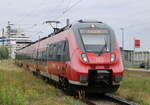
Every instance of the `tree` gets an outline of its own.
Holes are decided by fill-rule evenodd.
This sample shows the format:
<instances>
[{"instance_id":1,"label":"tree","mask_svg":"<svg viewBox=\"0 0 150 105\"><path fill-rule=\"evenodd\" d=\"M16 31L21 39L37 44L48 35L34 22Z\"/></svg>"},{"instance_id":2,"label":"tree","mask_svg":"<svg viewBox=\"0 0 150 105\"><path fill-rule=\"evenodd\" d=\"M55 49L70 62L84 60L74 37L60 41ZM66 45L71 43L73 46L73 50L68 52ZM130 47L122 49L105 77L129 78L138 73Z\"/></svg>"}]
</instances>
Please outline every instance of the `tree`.
<instances>
[{"instance_id":1,"label":"tree","mask_svg":"<svg viewBox=\"0 0 150 105\"><path fill-rule=\"evenodd\" d=\"M9 53L8 48L4 47L0 47L0 60L4 59L8 59L9 57Z\"/></svg>"}]
</instances>

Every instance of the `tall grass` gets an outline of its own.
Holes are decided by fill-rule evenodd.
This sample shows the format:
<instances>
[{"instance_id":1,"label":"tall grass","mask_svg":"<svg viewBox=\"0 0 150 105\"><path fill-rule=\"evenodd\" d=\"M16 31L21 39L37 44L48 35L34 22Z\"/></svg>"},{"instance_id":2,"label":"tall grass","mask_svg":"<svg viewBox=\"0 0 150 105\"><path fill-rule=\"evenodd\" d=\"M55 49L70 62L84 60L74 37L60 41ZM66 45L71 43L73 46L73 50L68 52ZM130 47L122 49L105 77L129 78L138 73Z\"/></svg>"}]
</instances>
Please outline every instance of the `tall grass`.
<instances>
[{"instance_id":1,"label":"tall grass","mask_svg":"<svg viewBox=\"0 0 150 105\"><path fill-rule=\"evenodd\" d=\"M68 96L64 95L62 91L48 84L42 80L32 75L32 73L23 69L21 69L16 66L11 62L13 61L2 61L4 62L0 62L0 105L84 105L83 103Z\"/></svg>"},{"instance_id":2,"label":"tall grass","mask_svg":"<svg viewBox=\"0 0 150 105\"><path fill-rule=\"evenodd\" d=\"M150 73L148 74L149 73L129 71L127 72L125 72L124 77L124 79L118 92L116 93L118 94L125 98L138 103L141 105L150 105Z\"/></svg>"}]
</instances>

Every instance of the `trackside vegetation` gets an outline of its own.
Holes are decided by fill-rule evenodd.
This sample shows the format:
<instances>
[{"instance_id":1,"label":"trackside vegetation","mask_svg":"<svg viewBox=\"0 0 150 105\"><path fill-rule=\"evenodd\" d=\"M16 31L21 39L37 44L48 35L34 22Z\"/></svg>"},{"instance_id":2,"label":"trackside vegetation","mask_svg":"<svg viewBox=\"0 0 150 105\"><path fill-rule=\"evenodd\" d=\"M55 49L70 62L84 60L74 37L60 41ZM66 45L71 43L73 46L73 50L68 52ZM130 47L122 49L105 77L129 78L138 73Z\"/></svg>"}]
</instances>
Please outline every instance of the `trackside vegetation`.
<instances>
[{"instance_id":1,"label":"trackside vegetation","mask_svg":"<svg viewBox=\"0 0 150 105\"><path fill-rule=\"evenodd\" d=\"M9 58L9 53L8 48L4 47L0 47L0 60L7 59Z\"/></svg>"},{"instance_id":2,"label":"trackside vegetation","mask_svg":"<svg viewBox=\"0 0 150 105\"><path fill-rule=\"evenodd\" d=\"M116 93L119 95L129 100L139 103L141 105L150 105L150 73L130 71L126 71L124 75L124 79L118 92Z\"/></svg>"},{"instance_id":3,"label":"trackside vegetation","mask_svg":"<svg viewBox=\"0 0 150 105\"><path fill-rule=\"evenodd\" d=\"M5 60L0 62L0 105L84 105L84 103L69 96L64 95L64 94L61 90L57 89L51 85L48 84L44 81L43 80L32 75L32 73L22 68L17 67L16 65L11 62L14 62L9 60Z\"/></svg>"},{"instance_id":4,"label":"trackside vegetation","mask_svg":"<svg viewBox=\"0 0 150 105\"><path fill-rule=\"evenodd\" d=\"M33 76L31 72L24 69L16 66L12 60L4 60L0 62L0 105L84 105L84 103L69 96L67 96L60 90L48 84L44 81L42 79L38 78L35 76ZM140 72L130 71L126 71L124 74L124 79L119 90L115 93L118 95L122 97L140 104L141 105L150 105L150 73Z\"/></svg>"}]
</instances>

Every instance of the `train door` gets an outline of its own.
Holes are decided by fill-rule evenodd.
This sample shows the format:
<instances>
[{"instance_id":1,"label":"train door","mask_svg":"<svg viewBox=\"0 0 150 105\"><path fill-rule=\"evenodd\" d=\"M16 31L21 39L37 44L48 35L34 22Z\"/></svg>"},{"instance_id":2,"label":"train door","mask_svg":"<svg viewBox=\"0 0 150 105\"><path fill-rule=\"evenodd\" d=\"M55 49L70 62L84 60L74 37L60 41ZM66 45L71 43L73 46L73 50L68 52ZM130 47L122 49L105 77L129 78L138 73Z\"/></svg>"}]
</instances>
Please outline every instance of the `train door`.
<instances>
[{"instance_id":1,"label":"train door","mask_svg":"<svg viewBox=\"0 0 150 105\"><path fill-rule=\"evenodd\" d=\"M53 69L53 44L49 44L47 48L47 70L49 71L47 71L50 78L51 78L53 71L52 73Z\"/></svg>"},{"instance_id":2,"label":"train door","mask_svg":"<svg viewBox=\"0 0 150 105\"><path fill-rule=\"evenodd\" d=\"M64 51L63 50L65 45L65 41L61 41L57 43L57 52L56 56L57 64L57 73L59 73L59 75L62 74L60 75L65 74L63 72L65 61L64 62L63 57Z\"/></svg>"},{"instance_id":3,"label":"train door","mask_svg":"<svg viewBox=\"0 0 150 105\"><path fill-rule=\"evenodd\" d=\"M33 71L36 70L36 65L37 67L36 62L37 54L37 50L35 49L33 49L32 54L32 67Z\"/></svg>"},{"instance_id":4,"label":"train door","mask_svg":"<svg viewBox=\"0 0 150 105\"><path fill-rule=\"evenodd\" d=\"M59 63L57 57L58 48L58 44L56 43L52 43L54 44L50 44L48 50L48 72L50 76L50 78L56 81L60 80L58 79L59 71L58 73Z\"/></svg>"},{"instance_id":5,"label":"train door","mask_svg":"<svg viewBox=\"0 0 150 105\"><path fill-rule=\"evenodd\" d=\"M46 59L45 70L48 78L51 78L51 74L49 70L49 52L50 48L49 45L47 45L46 50Z\"/></svg>"},{"instance_id":6,"label":"train door","mask_svg":"<svg viewBox=\"0 0 150 105\"><path fill-rule=\"evenodd\" d=\"M39 58L39 53L38 49L36 49L36 53L35 62L35 70L38 70L38 66Z\"/></svg>"},{"instance_id":7,"label":"train door","mask_svg":"<svg viewBox=\"0 0 150 105\"><path fill-rule=\"evenodd\" d=\"M67 40L63 40L65 41L60 42L60 53L58 53L59 59L59 63L60 61L59 66L59 71L61 75L65 77L66 75L66 70L68 66L67 67L68 64L67 63L69 59L69 44Z\"/></svg>"}]
</instances>

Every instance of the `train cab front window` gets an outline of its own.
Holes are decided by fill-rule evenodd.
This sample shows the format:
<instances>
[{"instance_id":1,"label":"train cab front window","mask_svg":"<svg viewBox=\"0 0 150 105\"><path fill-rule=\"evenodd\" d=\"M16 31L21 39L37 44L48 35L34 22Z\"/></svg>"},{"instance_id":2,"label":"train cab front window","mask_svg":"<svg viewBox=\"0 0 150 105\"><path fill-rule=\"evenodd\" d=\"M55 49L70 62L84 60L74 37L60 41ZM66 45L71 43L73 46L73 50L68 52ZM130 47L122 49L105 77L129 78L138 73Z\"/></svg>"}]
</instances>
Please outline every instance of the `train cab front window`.
<instances>
[{"instance_id":1,"label":"train cab front window","mask_svg":"<svg viewBox=\"0 0 150 105\"><path fill-rule=\"evenodd\" d=\"M85 30L83 31L84 30L80 31L81 37L82 40L85 48L86 52L91 52L99 54L101 53L110 51L110 41L109 41L110 39L107 31L105 30L106 31L102 30Z\"/></svg>"}]
</instances>

